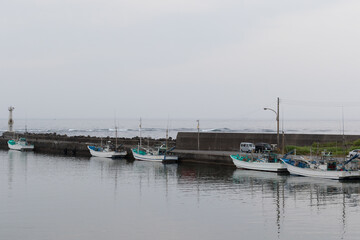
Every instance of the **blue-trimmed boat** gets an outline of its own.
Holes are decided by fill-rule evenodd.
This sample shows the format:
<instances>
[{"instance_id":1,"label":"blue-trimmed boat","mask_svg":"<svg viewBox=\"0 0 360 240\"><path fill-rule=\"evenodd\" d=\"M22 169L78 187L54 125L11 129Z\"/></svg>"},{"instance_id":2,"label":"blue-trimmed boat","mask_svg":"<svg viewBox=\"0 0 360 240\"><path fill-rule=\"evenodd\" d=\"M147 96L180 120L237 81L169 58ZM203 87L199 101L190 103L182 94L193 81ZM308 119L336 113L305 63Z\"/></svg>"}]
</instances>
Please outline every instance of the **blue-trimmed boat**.
<instances>
[{"instance_id":1,"label":"blue-trimmed boat","mask_svg":"<svg viewBox=\"0 0 360 240\"><path fill-rule=\"evenodd\" d=\"M87 147L89 150L91 155L95 157L114 158L119 158L124 157L127 155L127 151L122 151L112 150L110 146L110 142L108 142L105 147L87 146Z\"/></svg>"},{"instance_id":2,"label":"blue-trimmed boat","mask_svg":"<svg viewBox=\"0 0 360 240\"><path fill-rule=\"evenodd\" d=\"M230 155L231 158L236 167L245 169L262 171L277 172L286 172L287 168L285 164L279 159L275 153L267 152L266 152L259 157L258 157L251 155Z\"/></svg>"},{"instance_id":3,"label":"blue-trimmed boat","mask_svg":"<svg viewBox=\"0 0 360 240\"><path fill-rule=\"evenodd\" d=\"M28 143L26 139L22 137L17 140L10 140L7 142L8 144L9 149L13 150L26 151L30 151L34 149L34 145Z\"/></svg>"},{"instance_id":4,"label":"blue-trimmed boat","mask_svg":"<svg viewBox=\"0 0 360 240\"><path fill-rule=\"evenodd\" d=\"M152 148L148 147L146 148L142 147L142 139L141 134L142 122L140 117L139 128L139 143L138 147L132 149L132 153L134 158L137 160L145 161L162 162L174 162L178 161L178 156L174 155L170 153L175 147L168 149L167 138L168 140L168 127L166 130L166 143L157 148Z\"/></svg>"},{"instance_id":5,"label":"blue-trimmed boat","mask_svg":"<svg viewBox=\"0 0 360 240\"><path fill-rule=\"evenodd\" d=\"M301 176L320 178L327 179L341 180L354 179L360 179L360 172L358 166L359 166L358 162L354 161L358 156L357 154L348 160L341 162L333 158L329 155L327 156L323 156L321 160L316 161L312 160L308 160L302 157L298 156L288 156L292 153L289 153L284 155L281 159L286 166L290 174Z\"/></svg>"},{"instance_id":6,"label":"blue-trimmed boat","mask_svg":"<svg viewBox=\"0 0 360 240\"><path fill-rule=\"evenodd\" d=\"M167 149L165 144L164 144L159 147L155 149L138 147L139 148L133 148L132 151L133 155L136 160L148 161L163 162L177 161L178 160L178 156L172 155L170 155L170 151L173 149Z\"/></svg>"}]
</instances>

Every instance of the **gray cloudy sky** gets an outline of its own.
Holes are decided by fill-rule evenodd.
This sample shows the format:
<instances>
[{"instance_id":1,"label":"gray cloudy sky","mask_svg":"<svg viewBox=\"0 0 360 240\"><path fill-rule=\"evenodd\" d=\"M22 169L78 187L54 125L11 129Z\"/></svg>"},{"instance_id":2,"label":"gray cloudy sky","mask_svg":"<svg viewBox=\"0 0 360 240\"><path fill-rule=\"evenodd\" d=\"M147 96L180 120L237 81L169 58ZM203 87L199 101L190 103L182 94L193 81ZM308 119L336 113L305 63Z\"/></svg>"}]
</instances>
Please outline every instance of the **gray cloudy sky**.
<instances>
[{"instance_id":1,"label":"gray cloudy sky","mask_svg":"<svg viewBox=\"0 0 360 240\"><path fill-rule=\"evenodd\" d=\"M17 117L40 118L90 118L113 117L115 111L118 117L179 118L255 118L272 117L270 112L262 111L262 107L275 107L277 96L284 100L283 111L288 119L307 116L324 118L341 116L341 111L331 106L344 105L347 118L360 118L359 106L360 72L360 2L356 0L271 0L92 0L2 0L0 4L0 77L1 85L0 118L6 118L8 105L15 105Z\"/></svg>"}]
</instances>

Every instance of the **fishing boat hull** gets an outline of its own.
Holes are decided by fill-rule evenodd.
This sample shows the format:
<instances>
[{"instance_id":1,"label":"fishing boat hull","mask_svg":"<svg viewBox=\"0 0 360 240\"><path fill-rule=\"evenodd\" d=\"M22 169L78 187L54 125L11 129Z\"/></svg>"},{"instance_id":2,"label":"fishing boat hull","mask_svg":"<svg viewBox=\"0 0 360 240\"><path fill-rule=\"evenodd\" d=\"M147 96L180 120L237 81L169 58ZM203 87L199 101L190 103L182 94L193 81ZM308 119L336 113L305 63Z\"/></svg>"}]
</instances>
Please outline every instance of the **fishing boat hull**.
<instances>
[{"instance_id":1,"label":"fishing boat hull","mask_svg":"<svg viewBox=\"0 0 360 240\"><path fill-rule=\"evenodd\" d=\"M286 165L281 162L268 162L248 161L244 161L240 159L239 159L238 155L232 155L230 156L233 161L233 162L237 168L241 168L245 169L261 171L274 172L286 172L287 170Z\"/></svg>"},{"instance_id":2,"label":"fishing boat hull","mask_svg":"<svg viewBox=\"0 0 360 240\"><path fill-rule=\"evenodd\" d=\"M287 170L293 175L318 178L329 179L339 180L354 179L360 179L360 171L344 171L328 170L324 170L308 168L303 168L295 166L292 165L283 160L284 164L287 166Z\"/></svg>"},{"instance_id":3,"label":"fishing boat hull","mask_svg":"<svg viewBox=\"0 0 360 240\"><path fill-rule=\"evenodd\" d=\"M34 149L34 145L32 145L24 143L15 142L14 140L10 140L9 139L8 144L9 149L13 150L24 151L32 151Z\"/></svg>"},{"instance_id":4,"label":"fishing boat hull","mask_svg":"<svg viewBox=\"0 0 360 240\"><path fill-rule=\"evenodd\" d=\"M97 149L96 148L92 146L87 146L89 150L91 155L95 157L112 158L119 158L124 157L128 154L127 153L126 151L121 152L111 151L97 151L93 149Z\"/></svg>"},{"instance_id":5,"label":"fishing boat hull","mask_svg":"<svg viewBox=\"0 0 360 240\"><path fill-rule=\"evenodd\" d=\"M136 150L138 149L132 149L132 153L134 157L136 160L145 161L162 162L167 162L176 161L178 160L178 156L170 155L159 155L153 154L155 155L147 154L144 152L140 151L140 153Z\"/></svg>"}]
</instances>

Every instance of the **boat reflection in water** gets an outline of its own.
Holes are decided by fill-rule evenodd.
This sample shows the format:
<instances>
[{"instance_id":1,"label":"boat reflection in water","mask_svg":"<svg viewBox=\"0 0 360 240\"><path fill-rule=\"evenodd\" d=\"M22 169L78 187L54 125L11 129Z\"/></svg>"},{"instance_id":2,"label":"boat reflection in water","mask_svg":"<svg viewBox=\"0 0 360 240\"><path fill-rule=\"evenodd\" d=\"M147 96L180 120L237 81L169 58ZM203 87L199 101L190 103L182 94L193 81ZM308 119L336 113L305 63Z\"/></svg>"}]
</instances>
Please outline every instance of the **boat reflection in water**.
<instances>
[{"instance_id":1,"label":"boat reflection in water","mask_svg":"<svg viewBox=\"0 0 360 240\"><path fill-rule=\"evenodd\" d=\"M282 229L290 226L296 232L300 233L302 228L306 228L308 232L301 234L310 234L309 232L314 232L310 239L320 239L328 233L332 233L332 238L337 239L342 239L346 238L346 234L348 218L353 218L358 210L359 206L360 181L348 182L350 181L342 182L331 180L292 176L283 176L272 173L262 173L256 171L236 170L233 175L234 183L238 184L241 188L245 187L255 195L261 194L264 200L270 197L273 201L273 209L276 216L276 223L278 230L278 238L283 235L290 236L292 235L288 233L282 233ZM301 236L292 236L293 239L301 239ZM360 218L356 217L357 221L351 223L353 227ZM265 208L263 214L266 215L269 209ZM294 225L291 224L298 223Z\"/></svg>"},{"instance_id":2,"label":"boat reflection in water","mask_svg":"<svg viewBox=\"0 0 360 240\"><path fill-rule=\"evenodd\" d=\"M224 166L186 163L166 164L159 162L133 161L121 160L115 161L105 158L83 158L50 156L28 152L20 152L0 151L0 212L6 217L0 218L0 239L55 239L75 239L79 240L108 239L115 239L120 236L125 239L184 239L191 240L200 239L215 240L224 238L259 239L357 239L359 233L360 211L359 200L360 182L344 182L308 178L264 172L236 169Z\"/></svg>"},{"instance_id":3,"label":"boat reflection in water","mask_svg":"<svg viewBox=\"0 0 360 240\"><path fill-rule=\"evenodd\" d=\"M12 188L13 181L15 172L19 174L20 172L23 179L27 180L28 164L28 155L32 156L35 154L32 152L21 151L15 150L8 150L8 188ZM20 161L20 164L17 164L18 161Z\"/></svg>"}]
</instances>

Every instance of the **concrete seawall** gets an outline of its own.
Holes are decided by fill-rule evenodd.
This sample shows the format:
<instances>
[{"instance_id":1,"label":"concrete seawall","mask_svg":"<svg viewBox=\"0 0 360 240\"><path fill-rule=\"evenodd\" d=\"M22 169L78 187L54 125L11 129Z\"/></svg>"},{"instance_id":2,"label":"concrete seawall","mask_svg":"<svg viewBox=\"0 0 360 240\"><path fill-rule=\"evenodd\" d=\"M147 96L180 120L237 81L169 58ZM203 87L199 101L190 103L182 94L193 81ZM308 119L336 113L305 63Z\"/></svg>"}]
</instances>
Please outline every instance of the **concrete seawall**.
<instances>
[{"instance_id":1,"label":"concrete seawall","mask_svg":"<svg viewBox=\"0 0 360 240\"><path fill-rule=\"evenodd\" d=\"M112 144L115 144L115 139L110 137L104 138L80 136L74 136L70 137L65 135L59 135L55 134L16 134L16 137L25 137L29 143L34 144L34 151L36 152L49 154L57 154L71 156L80 156L89 157L91 156L88 149L87 150L87 145L101 145L101 141L104 145L107 141L111 141ZM128 152L127 158L132 158L131 149L139 144L139 138L118 138L118 145L122 144L122 148L126 149ZM0 149L8 149L7 141L10 139L14 139L14 134L9 132L5 132L0 139ZM151 146L159 145L166 141L163 139L143 139L143 144ZM169 140L169 145L174 147L175 141L173 140Z\"/></svg>"},{"instance_id":2,"label":"concrete seawall","mask_svg":"<svg viewBox=\"0 0 360 240\"><path fill-rule=\"evenodd\" d=\"M276 144L278 135L269 133L200 133L199 135L195 132L179 132L176 141L176 150L174 151L182 161L186 161L204 163L209 163L235 166L229 156L235 154L239 153L240 143L243 142L250 142L254 143L259 142L264 142L272 144ZM343 136L337 135L307 134L286 134L284 137L285 145L304 146L308 146L314 143L321 143L338 142L339 144L343 142ZM360 135L345 135L345 141L354 141L360 139ZM282 141L282 136L280 136L280 144Z\"/></svg>"},{"instance_id":3,"label":"concrete seawall","mask_svg":"<svg viewBox=\"0 0 360 240\"><path fill-rule=\"evenodd\" d=\"M238 153L240 142L266 142L272 144L276 143L277 139L276 134L250 133L204 133L184 132L179 132L176 140L169 140L169 146L176 146L174 153L179 156L181 162L190 162L207 163L227 165L233 165L229 155ZM105 144L107 140L115 144L115 139L108 137L103 139L96 137L77 136L71 137L65 135L49 134L26 134L25 136L30 143L35 145L35 152L50 154L57 154L69 156L78 156L91 157L86 145L100 145L101 141ZM294 145L299 146L310 145L316 142L322 143L333 142L343 143L343 136L337 135L303 134L286 134L284 138L286 145ZM140 139L136 137L131 139L121 138L118 139L118 144L128 151L127 159L133 159L131 152L131 148L137 146ZM8 149L7 141L14 138L13 133L5 132L0 139L0 149ZM165 139L143 139L143 145L157 146L165 142ZM346 141L354 141L360 139L360 135L345 135ZM198 150L198 139L200 144ZM24 136L20 134L18 137ZM283 140L281 136L280 142Z\"/></svg>"},{"instance_id":4,"label":"concrete seawall","mask_svg":"<svg viewBox=\"0 0 360 240\"><path fill-rule=\"evenodd\" d=\"M251 143L264 142L272 144L277 144L277 135L269 133L200 133L199 135L195 132L179 132L176 141L176 150L196 150L219 151L239 151L240 142L253 142ZM285 145L308 146L318 142L319 143L338 142L339 144L343 142L343 136L339 135L311 134L285 134L284 139ZM345 141L354 141L360 139L360 135L345 135ZM280 145L283 138L280 134ZM199 143L199 149L198 146L198 141Z\"/></svg>"},{"instance_id":5,"label":"concrete seawall","mask_svg":"<svg viewBox=\"0 0 360 240\"><path fill-rule=\"evenodd\" d=\"M190 162L203 163L210 164L227 165L235 167L230 157L230 155L237 154L240 152L230 151L209 151L199 150L201 151L193 150L180 150L174 149L174 154L178 155L181 162Z\"/></svg>"}]
</instances>

